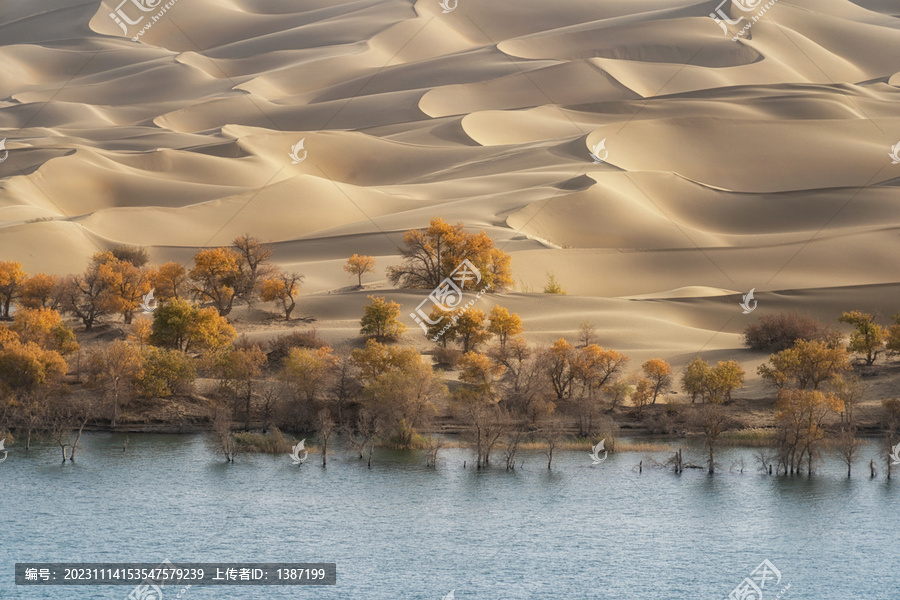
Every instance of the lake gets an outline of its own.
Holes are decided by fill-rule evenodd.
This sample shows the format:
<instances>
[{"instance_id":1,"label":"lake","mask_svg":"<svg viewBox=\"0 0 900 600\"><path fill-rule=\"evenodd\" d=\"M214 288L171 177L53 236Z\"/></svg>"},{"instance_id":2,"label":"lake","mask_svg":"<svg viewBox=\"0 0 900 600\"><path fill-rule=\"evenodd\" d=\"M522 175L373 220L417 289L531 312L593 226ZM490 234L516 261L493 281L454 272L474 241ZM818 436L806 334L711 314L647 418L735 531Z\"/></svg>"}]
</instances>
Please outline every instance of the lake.
<instances>
[{"instance_id":1,"label":"lake","mask_svg":"<svg viewBox=\"0 0 900 600\"><path fill-rule=\"evenodd\" d=\"M201 435L131 435L123 453L124 434L86 434L76 464L60 465L58 447L37 447L27 454L16 444L0 468L0 599L127 599L131 586L61 587L14 586L14 562L336 562L337 586L191 587L181 599L289 599L440 600L453 590L456 599L664 600L693 599L723 600L766 559L780 572L781 580L768 580L764 599L900 598L900 556L895 545L900 528L900 480L886 481L881 441L865 447L850 481L837 459L823 462L814 478L760 475L754 468L751 449L729 448L719 453L720 472L713 476L691 468L680 474L647 466L647 453L617 453L593 467L587 452L556 452L551 473L541 452L523 453L524 466L510 474L501 466L478 472L472 469L472 453L462 449L443 449L436 469L426 468L423 454L379 451L371 470L341 447L323 470L313 454L302 467L292 466L288 456L241 455L230 465L209 450ZM687 448L685 461L703 464L702 448ZM879 478L868 479L868 458L877 457ZM742 455L747 463L743 474L728 469ZM643 474L635 468L644 459Z\"/></svg>"}]
</instances>

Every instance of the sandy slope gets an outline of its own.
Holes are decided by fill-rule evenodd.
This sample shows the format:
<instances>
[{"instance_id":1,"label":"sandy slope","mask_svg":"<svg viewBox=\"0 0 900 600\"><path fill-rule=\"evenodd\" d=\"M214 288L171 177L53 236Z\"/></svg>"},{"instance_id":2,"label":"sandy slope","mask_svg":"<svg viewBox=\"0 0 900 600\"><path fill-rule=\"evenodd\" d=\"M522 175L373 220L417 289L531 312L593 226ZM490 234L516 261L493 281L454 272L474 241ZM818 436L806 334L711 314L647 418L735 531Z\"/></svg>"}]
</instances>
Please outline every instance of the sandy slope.
<instances>
[{"instance_id":1,"label":"sandy slope","mask_svg":"<svg viewBox=\"0 0 900 600\"><path fill-rule=\"evenodd\" d=\"M572 334L583 319L596 323L603 343L632 353L636 361L659 354L681 364L699 351L715 359L740 346L739 331L760 315L790 307L831 320L844 308L864 308L885 317L900 310L899 168L887 154L899 140L900 10L885 0L779 0L740 42L733 42L709 16L720 3L706 0L520 1L509 5L464 0L446 14L436 0L179 0L136 42L130 40L150 18L123 33L108 15L119 3L79 0L9 0L0 12L0 126L10 154L0 165L0 258L20 260L28 270L64 273L79 270L93 251L123 242L147 245L156 260L188 260L197 247L221 244L246 231L275 242L279 264L307 274L303 312L317 316L319 331L337 341L351 339L368 290L354 291L340 264L353 252L376 255L379 269L368 285L413 308L425 293L389 290L381 269L394 262L402 231L439 216L487 230L513 258L517 290L481 301L487 310L497 301L522 314L530 337L538 342ZM549 270L569 289L568 297L537 295ZM755 287L760 309L744 316L737 302ZM303 138L307 159L294 165L287 152ZM609 155L595 164L588 152L602 141ZM129 1L122 9L132 18L143 14Z\"/></svg>"}]
</instances>

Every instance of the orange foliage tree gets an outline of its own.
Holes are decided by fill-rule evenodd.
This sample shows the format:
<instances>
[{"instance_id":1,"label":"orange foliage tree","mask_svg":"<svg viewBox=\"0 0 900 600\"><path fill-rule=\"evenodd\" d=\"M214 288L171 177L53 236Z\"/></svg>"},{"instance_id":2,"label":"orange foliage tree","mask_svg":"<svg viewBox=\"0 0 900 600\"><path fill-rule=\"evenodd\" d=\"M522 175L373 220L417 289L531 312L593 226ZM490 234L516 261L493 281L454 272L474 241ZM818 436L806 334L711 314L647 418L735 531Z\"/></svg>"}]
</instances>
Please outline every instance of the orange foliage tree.
<instances>
[{"instance_id":1,"label":"orange foliage tree","mask_svg":"<svg viewBox=\"0 0 900 600\"><path fill-rule=\"evenodd\" d=\"M20 263L13 261L2 261L0 264L0 318L6 319L10 319L10 309L12 302L18 298L21 294L23 285L27 278L27 276Z\"/></svg>"},{"instance_id":2,"label":"orange foliage tree","mask_svg":"<svg viewBox=\"0 0 900 600\"><path fill-rule=\"evenodd\" d=\"M347 262L343 267L346 272L352 275L356 275L358 278L358 287L362 287L361 279L364 274L374 272L375 259L371 256L355 254L349 258Z\"/></svg>"},{"instance_id":3,"label":"orange foliage tree","mask_svg":"<svg viewBox=\"0 0 900 600\"><path fill-rule=\"evenodd\" d=\"M458 267L467 258L481 272L482 280L477 286L488 286L496 292L511 288L513 282L510 267L511 258L507 254L495 247L492 239L483 231L476 233L467 233L463 224L451 225L439 218L434 218L425 230L412 229L404 233L404 247L399 249L404 261L401 265L389 267L387 272L389 280L395 285L407 288L435 288ZM465 282L465 289L472 289L476 285L472 279Z\"/></svg>"}]
</instances>

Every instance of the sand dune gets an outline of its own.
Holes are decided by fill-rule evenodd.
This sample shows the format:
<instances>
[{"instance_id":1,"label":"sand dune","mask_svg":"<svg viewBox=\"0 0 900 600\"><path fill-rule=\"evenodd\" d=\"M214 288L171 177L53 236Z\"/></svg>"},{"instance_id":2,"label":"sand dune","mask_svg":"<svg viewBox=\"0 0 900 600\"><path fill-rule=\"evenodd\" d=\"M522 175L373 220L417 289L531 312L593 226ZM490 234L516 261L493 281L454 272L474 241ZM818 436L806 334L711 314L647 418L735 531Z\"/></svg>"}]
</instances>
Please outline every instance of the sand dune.
<instances>
[{"instance_id":1,"label":"sand dune","mask_svg":"<svg viewBox=\"0 0 900 600\"><path fill-rule=\"evenodd\" d=\"M710 355L740 346L740 331L761 314L791 308L833 320L842 309L861 307L885 316L900 311L896 257L900 249L899 168L888 155L900 138L898 103L900 10L889 0L780 0L737 42L730 40L747 21L724 30L708 15L720 6L716 0L519 1L513 8L466 0L447 13L437 0L270 0L178 0L152 23L163 2L124 3L121 12L139 23L122 28L109 16L120 4L96 0L12 0L0 18L0 125L9 155L0 165L0 258L18 260L30 271L65 273L80 270L93 252L121 242L146 245L155 260L188 260L198 247L222 244L247 231L275 243L278 263L307 275L302 310L317 317L320 334L340 340L352 338L366 294L376 290L413 308L425 293L390 290L381 269L396 262L402 232L438 216L486 230L512 256L517 289L480 300L486 309L499 302L523 315L530 338L541 342L572 334L584 319L597 324L603 343L644 357L659 354L680 362L701 351ZM353 252L376 255L379 272L368 279L369 290L351 292L341 264ZM552 298L539 293L551 270L571 295ZM743 316L737 304L748 289L756 287L759 311ZM303 138L306 158L292 165L290 148ZM589 153L602 142L606 156L597 164ZM747 14L726 4L723 9L734 20ZM414 328L408 338L425 345Z\"/></svg>"}]
</instances>

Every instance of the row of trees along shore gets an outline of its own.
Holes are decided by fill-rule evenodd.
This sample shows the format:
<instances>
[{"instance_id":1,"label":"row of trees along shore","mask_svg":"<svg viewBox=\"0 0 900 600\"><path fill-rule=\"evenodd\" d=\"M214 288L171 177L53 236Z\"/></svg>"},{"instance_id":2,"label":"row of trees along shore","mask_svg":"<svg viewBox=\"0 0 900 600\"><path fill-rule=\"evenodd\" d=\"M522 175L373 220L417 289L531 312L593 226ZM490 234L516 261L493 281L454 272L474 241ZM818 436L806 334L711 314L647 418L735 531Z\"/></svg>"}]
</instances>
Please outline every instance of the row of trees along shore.
<instances>
[{"instance_id":1,"label":"row of trees along shore","mask_svg":"<svg viewBox=\"0 0 900 600\"><path fill-rule=\"evenodd\" d=\"M86 425L116 427L138 407L202 405L197 425L212 424L214 445L230 461L242 447L283 452L289 446L280 430L317 431L325 465L329 437L340 431L362 458L371 459L374 445L426 449L432 465L443 442L419 433L433 426L438 415L451 415L466 431L479 469L490 465L500 456L507 469L514 469L520 449L538 444L546 453L549 467L567 432L593 442L607 438L607 448L615 451L616 417L636 419L654 433L701 435L708 452L707 471L715 472L715 454L728 430L736 426L732 412L722 409L744 383L745 371L735 359L711 365L697 356L686 365L679 381L691 404L674 402L675 373L666 361L656 357L629 371L629 356L599 345L593 325L582 322L574 341L561 338L547 347L527 343L521 318L497 303L487 314L473 305L428 330L435 343L429 365L414 347L398 345L406 331L399 303L371 295L360 321L360 343L332 349L311 329L281 335L265 343L240 338L227 317L237 303L273 302L290 321L304 275L282 271L272 264L273 247L247 235L236 238L231 247L199 250L190 268L171 261L152 268L146 249L123 245L95 254L84 273L63 278L40 273L28 276L16 261L0 262L0 349L0 436L16 434L27 450L37 434L58 444L63 460L74 460ZM788 474L813 471L816 459L829 448L836 449L850 470L860 451L855 411L863 390L851 364L854 354L865 366L900 352L900 316L888 328L876 324L870 315L856 311L844 313L838 320L853 327L848 344L837 330L800 314L767 315L745 330L746 346L772 355L757 371L777 395L771 443L756 456L763 469ZM440 283L466 257L477 267L493 292L511 288L510 259L487 236L435 218L427 229L405 232L401 264L387 269L388 280L399 287L429 289ZM900 400L884 400L882 422L889 444L893 446L900 424ZM375 258L354 253L343 267L362 286L362 276L374 271ZM119 319L113 338L89 334L96 324ZM149 317L138 312L151 288L159 304ZM215 382L201 397L194 393L197 377ZM458 381L446 381L440 370L456 371ZM665 410L646 410L665 397ZM71 322L83 325L80 343Z\"/></svg>"}]
</instances>

